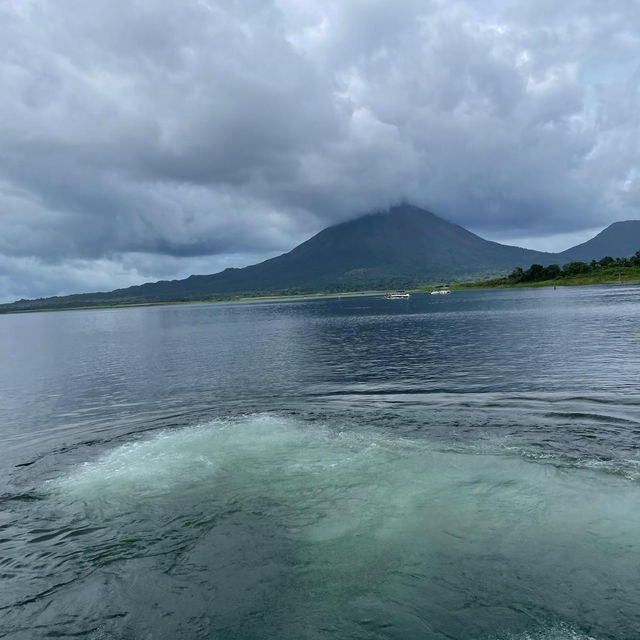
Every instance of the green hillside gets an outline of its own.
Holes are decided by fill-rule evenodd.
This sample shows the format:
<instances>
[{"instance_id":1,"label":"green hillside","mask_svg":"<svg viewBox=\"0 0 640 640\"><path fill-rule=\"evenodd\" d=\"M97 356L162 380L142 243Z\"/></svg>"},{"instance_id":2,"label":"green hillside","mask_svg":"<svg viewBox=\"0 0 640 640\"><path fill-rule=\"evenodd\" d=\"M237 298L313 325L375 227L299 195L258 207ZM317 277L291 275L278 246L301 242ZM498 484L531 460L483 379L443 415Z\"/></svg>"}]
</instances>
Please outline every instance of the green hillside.
<instances>
[{"instance_id":1,"label":"green hillside","mask_svg":"<svg viewBox=\"0 0 640 640\"><path fill-rule=\"evenodd\" d=\"M457 289L536 286L558 286L627 283L640 283L640 250L630 258L612 258L608 256L598 261L593 260L589 263L579 262L572 262L560 267L557 263L545 267L535 263L525 270L518 268L514 269L508 276L457 285Z\"/></svg>"}]
</instances>

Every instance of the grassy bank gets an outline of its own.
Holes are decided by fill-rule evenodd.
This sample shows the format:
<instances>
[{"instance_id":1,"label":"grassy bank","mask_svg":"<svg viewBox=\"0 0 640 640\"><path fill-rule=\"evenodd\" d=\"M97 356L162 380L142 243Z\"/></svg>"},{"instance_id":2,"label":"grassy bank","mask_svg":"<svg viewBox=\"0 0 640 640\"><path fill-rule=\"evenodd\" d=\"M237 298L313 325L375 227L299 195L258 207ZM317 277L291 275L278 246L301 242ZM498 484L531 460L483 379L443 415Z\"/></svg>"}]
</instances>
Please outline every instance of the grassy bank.
<instances>
[{"instance_id":1,"label":"grassy bank","mask_svg":"<svg viewBox=\"0 0 640 640\"><path fill-rule=\"evenodd\" d=\"M500 288L528 287L563 286L574 286L623 283L630 284L640 284L640 266L619 267L605 267L589 272L570 275L565 275L553 278L536 281L525 281L517 282L509 281L508 277L452 285L452 289L462 290L469 289Z\"/></svg>"}]
</instances>

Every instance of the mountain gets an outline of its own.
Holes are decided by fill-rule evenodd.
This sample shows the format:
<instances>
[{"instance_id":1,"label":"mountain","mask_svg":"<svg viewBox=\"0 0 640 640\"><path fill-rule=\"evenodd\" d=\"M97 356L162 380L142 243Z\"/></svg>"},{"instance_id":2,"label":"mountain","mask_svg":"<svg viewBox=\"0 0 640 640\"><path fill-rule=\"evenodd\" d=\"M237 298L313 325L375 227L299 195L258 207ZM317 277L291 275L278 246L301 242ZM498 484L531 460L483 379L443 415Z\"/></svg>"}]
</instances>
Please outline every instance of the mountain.
<instances>
[{"instance_id":1,"label":"mountain","mask_svg":"<svg viewBox=\"0 0 640 640\"><path fill-rule=\"evenodd\" d=\"M536 260L549 261L551 255L487 241L457 225L448 222L426 211L410 205L402 205L327 228L287 253L259 264L241 269L230 269L201 281L213 291L264 290L296 287L310 290L327 287L338 288L377 282L391 278L420 282L444 279L462 275L508 269L518 264L528 264Z\"/></svg>"},{"instance_id":2,"label":"mountain","mask_svg":"<svg viewBox=\"0 0 640 640\"><path fill-rule=\"evenodd\" d=\"M230 268L213 275L194 275L183 280L163 281L134 286L109 292L80 294L0 305L0 312L38 309L134 303L147 303L229 298L241 294L273 294L396 288L406 288L453 280L476 279L505 274L517 266L526 267L534 263L545 265L580 260L599 259L606 255L618 257L632 255L640 246L640 221L616 223L588 242L558 254L540 252L489 241L416 206L402 205L326 228L289 252L255 265L242 268Z\"/></svg>"},{"instance_id":3,"label":"mountain","mask_svg":"<svg viewBox=\"0 0 640 640\"><path fill-rule=\"evenodd\" d=\"M574 261L587 262L600 259L606 256L614 257L630 257L640 249L640 220L629 220L614 223L589 240L558 254L558 263L563 264Z\"/></svg>"}]
</instances>

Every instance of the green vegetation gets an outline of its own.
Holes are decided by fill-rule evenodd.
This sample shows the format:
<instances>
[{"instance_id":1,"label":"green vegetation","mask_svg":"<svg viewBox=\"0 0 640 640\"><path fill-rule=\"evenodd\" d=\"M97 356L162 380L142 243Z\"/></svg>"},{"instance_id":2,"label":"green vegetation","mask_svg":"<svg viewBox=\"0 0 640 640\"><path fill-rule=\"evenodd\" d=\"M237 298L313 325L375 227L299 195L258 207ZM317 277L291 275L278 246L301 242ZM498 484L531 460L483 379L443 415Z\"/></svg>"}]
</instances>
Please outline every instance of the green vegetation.
<instances>
[{"instance_id":1,"label":"green vegetation","mask_svg":"<svg viewBox=\"0 0 640 640\"><path fill-rule=\"evenodd\" d=\"M631 258L614 258L607 256L598 261L594 260L588 263L582 262L570 262L561 267L555 263L545 267L539 264L532 264L527 270L517 267L507 276L455 286L459 289L526 286L573 285L601 284L621 282L640 282L640 251L637 251Z\"/></svg>"}]
</instances>

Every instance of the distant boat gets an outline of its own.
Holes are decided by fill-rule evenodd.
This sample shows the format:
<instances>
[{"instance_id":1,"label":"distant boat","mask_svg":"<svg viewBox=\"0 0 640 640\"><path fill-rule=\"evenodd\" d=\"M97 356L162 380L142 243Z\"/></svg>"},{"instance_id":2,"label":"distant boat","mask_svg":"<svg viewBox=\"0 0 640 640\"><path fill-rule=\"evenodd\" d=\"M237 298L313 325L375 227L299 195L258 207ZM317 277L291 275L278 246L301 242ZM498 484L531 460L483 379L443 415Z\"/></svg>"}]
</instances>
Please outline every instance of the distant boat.
<instances>
[{"instance_id":1,"label":"distant boat","mask_svg":"<svg viewBox=\"0 0 640 640\"><path fill-rule=\"evenodd\" d=\"M439 295L450 294L451 292L450 287L449 289L448 285L444 285L442 286L437 288L430 292L431 295Z\"/></svg>"},{"instance_id":2,"label":"distant boat","mask_svg":"<svg viewBox=\"0 0 640 640\"><path fill-rule=\"evenodd\" d=\"M384 295L385 300L386 299L408 299L410 298L410 294L404 291L399 291L395 292L389 292Z\"/></svg>"}]
</instances>

